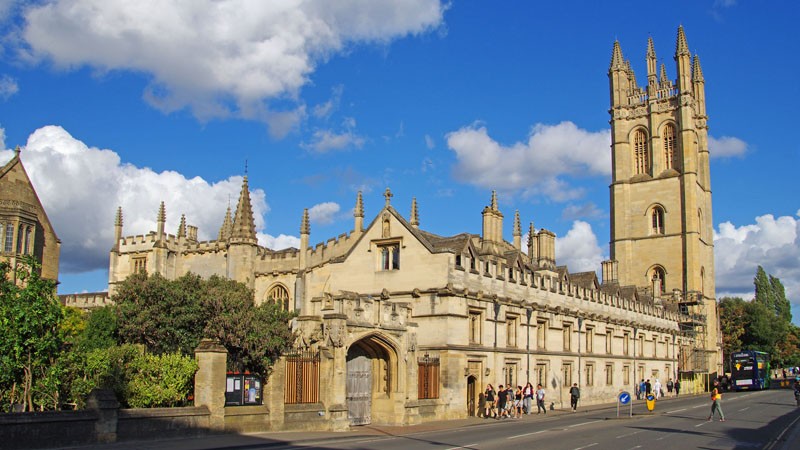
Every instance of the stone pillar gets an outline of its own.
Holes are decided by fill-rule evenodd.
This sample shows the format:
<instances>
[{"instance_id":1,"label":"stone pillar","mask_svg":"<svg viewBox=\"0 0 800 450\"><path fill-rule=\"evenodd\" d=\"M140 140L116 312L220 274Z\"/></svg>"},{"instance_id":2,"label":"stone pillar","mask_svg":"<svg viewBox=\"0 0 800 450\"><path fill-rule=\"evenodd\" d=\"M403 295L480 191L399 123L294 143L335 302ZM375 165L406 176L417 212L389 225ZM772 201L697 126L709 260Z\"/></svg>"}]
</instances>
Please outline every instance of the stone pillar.
<instances>
[{"instance_id":1,"label":"stone pillar","mask_svg":"<svg viewBox=\"0 0 800 450\"><path fill-rule=\"evenodd\" d=\"M90 393L87 400L87 409L91 410L96 412L98 417L95 423L95 434L96 442L101 443L111 443L116 442L117 438L118 413L120 405L113 391L109 389L93 389Z\"/></svg>"},{"instance_id":2,"label":"stone pillar","mask_svg":"<svg viewBox=\"0 0 800 450\"><path fill-rule=\"evenodd\" d=\"M210 430L220 431L224 430L226 379L227 350L217 341L210 339L202 339L195 351L195 356L198 362L198 370L195 376L194 385L195 406L206 406L210 412Z\"/></svg>"}]
</instances>

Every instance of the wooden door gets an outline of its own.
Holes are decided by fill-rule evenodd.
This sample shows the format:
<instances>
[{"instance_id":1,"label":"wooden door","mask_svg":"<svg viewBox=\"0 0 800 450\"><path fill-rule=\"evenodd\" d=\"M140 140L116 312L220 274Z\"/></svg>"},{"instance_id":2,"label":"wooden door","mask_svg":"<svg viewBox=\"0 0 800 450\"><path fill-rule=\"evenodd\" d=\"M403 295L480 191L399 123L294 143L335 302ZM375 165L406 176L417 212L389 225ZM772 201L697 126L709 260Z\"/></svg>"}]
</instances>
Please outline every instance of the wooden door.
<instances>
[{"instance_id":1,"label":"wooden door","mask_svg":"<svg viewBox=\"0 0 800 450\"><path fill-rule=\"evenodd\" d=\"M477 394L476 389L476 378L473 376L469 376L467 382L467 400L468 416L475 416L477 411L476 406L476 398Z\"/></svg>"},{"instance_id":2,"label":"wooden door","mask_svg":"<svg viewBox=\"0 0 800 450\"><path fill-rule=\"evenodd\" d=\"M358 348L353 348L348 355L347 366L346 396L348 411L348 417L351 425L365 425L371 423L371 405L373 385L372 378L372 360Z\"/></svg>"}]
</instances>

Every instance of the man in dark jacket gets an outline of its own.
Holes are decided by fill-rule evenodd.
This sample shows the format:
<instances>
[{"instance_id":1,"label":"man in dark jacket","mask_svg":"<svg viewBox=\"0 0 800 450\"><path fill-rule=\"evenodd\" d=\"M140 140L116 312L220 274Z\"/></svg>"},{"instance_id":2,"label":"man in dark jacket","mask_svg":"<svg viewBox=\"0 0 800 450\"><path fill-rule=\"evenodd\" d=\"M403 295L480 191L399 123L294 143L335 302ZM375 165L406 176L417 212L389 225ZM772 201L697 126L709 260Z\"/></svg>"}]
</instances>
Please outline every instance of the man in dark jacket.
<instances>
[{"instance_id":1,"label":"man in dark jacket","mask_svg":"<svg viewBox=\"0 0 800 450\"><path fill-rule=\"evenodd\" d=\"M569 392L570 392L571 402L572 411L576 413L578 401L580 397L580 390L578 387L577 383L574 383Z\"/></svg>"}]
</instances>

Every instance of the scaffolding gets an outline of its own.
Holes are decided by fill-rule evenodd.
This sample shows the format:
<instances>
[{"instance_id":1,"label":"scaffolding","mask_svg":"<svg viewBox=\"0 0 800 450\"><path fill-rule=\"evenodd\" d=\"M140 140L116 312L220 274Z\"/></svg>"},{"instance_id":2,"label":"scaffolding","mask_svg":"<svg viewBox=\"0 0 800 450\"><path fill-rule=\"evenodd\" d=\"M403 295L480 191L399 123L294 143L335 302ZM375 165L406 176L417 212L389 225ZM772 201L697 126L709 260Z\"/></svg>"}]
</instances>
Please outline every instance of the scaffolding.
<instances>
[{"instance_id":1,"label":"scaffolding","mask_svg":"<svg viewBox=\"0 0 800 450\"><path fill-rule=\"evenodd\" d=\"M705 303L702 293L698 291L690 291L683 295L678 291L674 291L673 297L678 306L680 314L679 324L681 333L688 345L682 345L678 377L685 382L691 382L694 391L708 391L712 378L718 374L711 372L710 362L713 350L709 350L708 335L708 317Z\"/></svg>"}]
</instances>

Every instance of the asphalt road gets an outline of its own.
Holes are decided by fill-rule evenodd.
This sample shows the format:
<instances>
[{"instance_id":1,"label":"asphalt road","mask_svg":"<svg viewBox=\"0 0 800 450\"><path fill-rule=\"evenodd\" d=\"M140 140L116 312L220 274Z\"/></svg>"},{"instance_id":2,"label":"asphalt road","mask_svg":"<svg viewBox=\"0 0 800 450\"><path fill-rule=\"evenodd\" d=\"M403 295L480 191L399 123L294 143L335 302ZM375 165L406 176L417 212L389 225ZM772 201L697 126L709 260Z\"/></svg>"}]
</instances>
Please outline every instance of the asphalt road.
<instances>
[{"instance_id":1,"label":"asphalt road","mask_svg":"<svg viewBox=\"0 0 800 450\"><path fill-rule=\"evenodd\" d=\"M782 390L759 392L725 393L723 403L726 421L706 421L710 408L710 400L705 397L666 400L658 403L655 414L648 414L642 402L635 405L633 418L616 418L616 409L608 409L550 417L532 415L523 419L496 421L490 419L458 428L394 436L359 436L282 444L274 443L261 447L254 445L247 448L282 449L296 448L335 449L379 449L383 450L422 449L452 450L459 449L483 450L521 448L564 450L601 449L623 450L644 449L648 450L675 449L772 449L788 448L778 439L787 435L786 431L800 419L800 412L795 406L792 391Z\"/></svg>"}]
</instances>

